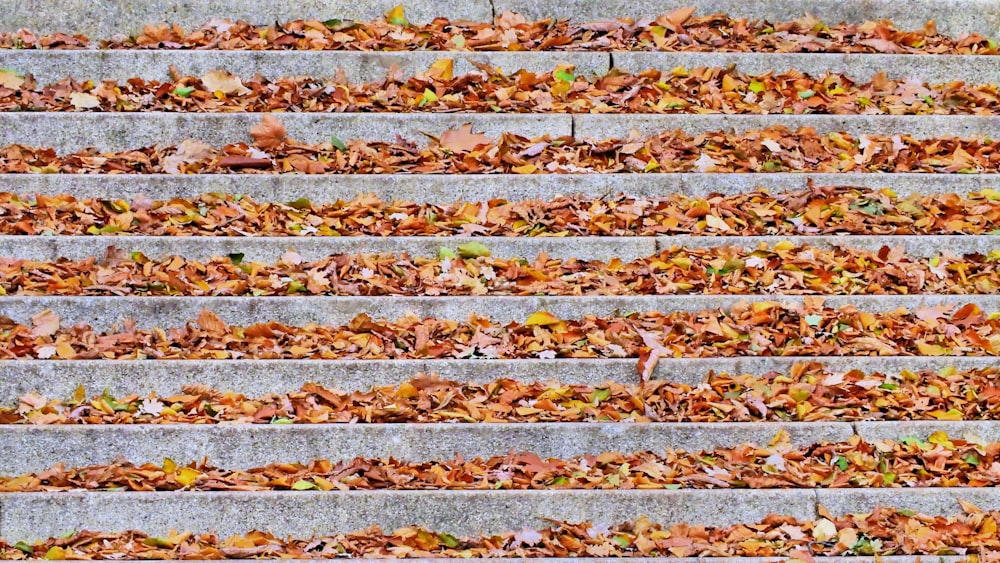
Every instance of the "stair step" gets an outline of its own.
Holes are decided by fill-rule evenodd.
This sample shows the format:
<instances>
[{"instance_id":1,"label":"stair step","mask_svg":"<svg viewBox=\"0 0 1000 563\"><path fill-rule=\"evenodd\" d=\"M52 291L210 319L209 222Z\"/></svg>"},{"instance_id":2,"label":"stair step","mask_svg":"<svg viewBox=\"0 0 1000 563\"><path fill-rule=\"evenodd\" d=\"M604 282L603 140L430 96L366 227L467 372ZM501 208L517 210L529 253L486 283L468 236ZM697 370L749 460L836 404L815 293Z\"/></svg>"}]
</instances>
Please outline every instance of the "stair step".
<instances>
[{"instance_id":1,"label":"stair step","mask_svg":"<svg viewBox=\"0 0 1000 563\"><path fill-rule=\"evenodd\" d=\"M455 76L479 70L471 61L498 67L508 74L523 69L537 73L551 72L558 64L573 64L577 75L590 77L607 74L613 58L615 69L633 73L654 69L667 71L674 68L727 67L734 65L738 71L755 75L775 71L795 70L817 78L828 72L843 74L856 81L867 82L877 73L884 72L891 78L920 80L935 84L960 80L971 84L1000 83L1000 69L991 56L973 55L907 55L816 53L588 52L463 52L421 51L399 52L330 51L121 50L0 50L0 67L32 74L40 85L56 82L71 76L78 80L108 80L125 81L134 77L164 81L170 80L170 66L175 67L181 74L199 76L217 68L247 79L258 74L271 79L294 76L333 77L341 68L353 84L382 80L394 64L405 76L423 72L439 59L453 59Z\"/></svg>"},{"instance_id":2,"label":"stair step","mask_svg":"<svg viewBox=\"0 0 1000 563\"><path fill-rule=\"evenodd\" d=\"M357 457L398 459L408 461L449 460L460 454L465 459L503 455L511 451L535 453L543 458L566 458L609 451L631 452L664 450L674 448L695 451L751 443L766 445L782 430L788 431L794 445L847 441L854 432L850 422L645 423L458 423L360 424L302 424L280 425L256 424L10 425L0 426L0 445L22 453L4 464L3 474L15 475L41 471L60 461L72 467L111 463L119 455L134 463L159 462L168 457L182 465L205 458L219 467L246 469L274 463L308 462L313 459L350 460ZM1000 435L996 425L972 425L985 431L984 439ZM945 422L925 428L949 428ZM912 435L908 433L891 436L895 439ZM886 435L892 430L872 430Z\"/></svg>"},{"instance_id":3,"label":"stair step","mask_svg":"<svg viewBox=\"0 0 1000 563\"><path fill-rule=\"evenodd\" d=\"M729 0L671 0L667 2L636 2L632 0L563 0L555 6L533 0L493 0L492 4L497 14L510 10L521 13L528 19L551 17L568 18L578 21L630 17L634 18L655 17L679 8L694 7L696 16L727 12L733 16L774 21L785 21L809 14L830 25L842 21L855 22L889 19L900 29L921 29L927 20L935 20L939 33L956 34L965 31L975 31L988 35L995 34L1000 26L1000 6L992 0L910 0L903 2L892 0L769 0L765 2L740 3Z\"/></svg>"},{"instance_id":4,"label":"stair step","mask_svg":"<svg viewBox=\"0 0 1000 563\"><path fill-rule=\"evenodd\" d=\"M407 236L296 237L152 236L68 236L36 237L9 235L0 237L0 257L37 261L53 261L63 258L78 260L103 256L110 245L126 252L141 252L153 260L177 254L188 260L201 260L240 252L245 262L256 261L274 264L288 249L294 249L305 261L319 260L334 254L388 253L409 255L413 257L437 257L441 248L454 249L460 245L476 242L485 245L494 257L533 259L543 252L551 258L608 261L616 257L625 262L645 258L674 247L695 249L721 247L755 249L762 245L772 246L784 241L816 248L848 248L860 250L877 251L884 246L903 249L909 257L934 257L945 251L956 255L988 254L1000 246L1000 238L992 235L885 235L773 236L675 236L653 237L476 237L454 236L417 237Z\"/></svg>"},{"instance_id":5,"label":"stair step","mask_svg":"<svg viewBox=\"0 0 1000 563\"><path fill-rule=\"evenodd\" d=\"M371 193L385 201L429 202L443 204L461 201L479 202L497 198L513 201L548 199L564 195L583 194L594 198L625 193L638 197L663 196L678 192L694 198L716 193L731 195L751 192L760 187L773 194L806 189L810 180L817 186L855 186L872 189L891 188L902 197L913 194L956 193L963 195L1000 186L1000 174L848 173L737 173L715 174L684 173L676 174L649 174L447 175L354 175L320 176L293 174L285 175L224 175L0 174L0 183L5 191L21 194L72 194L78 199L95 197L132 199L140 195L163 199L194 196L211 192L242 194L261 202L286 202L305 197L313 202L331 202Z\"/></svg>"},{"instance_id":6,"label":"stair step","mask_svg":"<svg viewBox=\"0 0 1000 563\"><path fill-rule=\"evenodd\" d=\"M294 392L309 382L346 391L366 391L374 386L399 385L420 373L437 374L447 380L483 384L500 379L511 379L527 383L538 381L597 386L610 381L625 385L638 385L637 359L620 359L436 360L219 360L198 362L185 360L74 360L62 361L0 360L0 405L29 393L36 393L49 398L69 398L80 385L90 392L107 389L114 397L136 392L143 396L153 391L162 397L177 393L184 385L199 384L225 391L239 392L250 396ZM994 357L922 357L918 356L844 357L762 357L752 357L660 359L651 377L696 386L706 381L710 372L761 375L771 372L788 373L796 363L819 363L835 374L856 370L868 373L898 374L904 370L914 372L952 368L961 371L986 368L997 364Z\"/></svg>"},{"instance_id":7,"label":"stair step","mask_svg":"<svg viewBox=\"0 0 1000 563\"><path fill-rule=\"evenodd\" d=\"M21 50L0 50L0 68L15 69L23 74L31 73L40 84L52 83L71 76L79 80L114 80L122 82L134 77L150 80L170 81L170 66L185 75L201 76L212 70L223 69L240 77L249 78L259 74L271 79L294 76L332 77L342 68L351 83L382 81L393 65L407 76L426 71L438 59L453 59L455 76L479 70L471 61L501 68L504 72L512 73L522 69L537 73L551 72L558 64L574 64L576 74L587 76L607 74L610 64L610 54L595 52L453 52L430 51L396 52L336 51L282 51L88 50L63 51ZM978 57L955 57L952 77L965 70L973 71L979 68ZM940 63L932 63L932 67L942 67Z\"/></svg>"},{"instance_id":8,"label":"stair step","mask_svg":"<svg viewBox=\"0 0 1000 563\"><path fill-rule=\"evenodd\" d=\"M279 536L301 537L359 530L376 523L389 533L398 528L415 525L456 535L491 534L546 525L542 518L574 522L585 521L615 523L645 517L658 524L688 523L717 526L757 522L774 512L801 520L816 520L818 507L823 505L834 517L870 512L878 506L908 509L931 515L954 515L960 513L959 499L985 510L1000 510L1000 489L913 488L909 489L746 490L400 491L304 492L86 492L12 493L0 495L0 533L13 541L31 541L61 536L71 530L121 531L138 528L154 536L167 536L171 529L213 530L223 537L261 529Z\"/></svg>"},{"instance_id":9,"label":"stair step","mask_svg":"<svg viewBox=\"0 0 1000 563\"><path fill-rule=\"evenodd\" d=\"M64 324L87 323L96 329L108 328L127 318L136 319L136 327L173 327L195 319L204 308L213 311L225 322L242 326L273 321L298 326L313 323L324 325L344 325L363 311L374 319L396 320L410 314L423 318L465 320L472 314L489 318L496 323L523 322L532 313L545 310L561 319L574 319L589 315L604 317L643 311L700 311L710 309L728 309L736 304L764 300L791 306L801 306L805 300L815 300L816 296L774 295L684 295L680 296L492 297L441 296L431 297L378 296L370 297L309 296L305 297L180 297L166 296L144 297L35 297L7 296L2 298L4 316L29 324L31 316L48 309L58 315ZM985 313L1000 311L1000 295L935 295L901 296L872 295L868 296L830 296L822 298L826 307L837 308L852 305L863 311L886 312L902 307L912 310L922 307L946 306L956 307L975 302Z\"/></svg>"},{"instance_id":10,"label":"stair step","mask_svg":"<svg viewBox=\"0 0 1000 563\"><path fill-rule=\"evenodd\" d=\"M62 535L71 530L121 531L136 528L155 536L167 536L170 529L213 530L222 537L257 530L266 530L278 536L304 537L339 532L352 532L377 524L389 533L401 527L417 525L458 535L491 534L547 525L542 518L576 522L586 521L616 523L644 516L657 523L693 522L720 526L746 522L755 523L774 511L803 520L816 519L816 492L805 490L679 490L553 491L421 491L283 492L95 492L21 493L0 494L0 535L12 541L32 541ZM925 505L948 514L960 511L954 498L966 498L986 509L1000 503L1000 491L960 490L961 496L946 489L907 499L906 505ZM864 499L845 499L845 506L863 505ZM730 510L737 503L739 511Z\"/></svg>"},{"instance_id":11,"label":"stair step","mask_svg":"<svg viewBox=\"0 0 1000 563\"><path fill-rule=\"evenodd\" d=\"M439 16L456 20L491 21L494 15L509 10L519 12L531 19L551 17L581 22L625 17L639 18L652 17L683 7L695 7L697 16L725 12L737 17L783 21L811 14L828 23L889 19L902 29L921 29L927 20L934 19L941 33L954 34L969 30L994 35L1000 24L1000 7L991 0L954 0L944 3L933 0L911 0L901 3L890 0L772 0L765 3L740 4L727 0L672 0L668 2L637 2L625 0L568 0L557 4L537 3L533 0L479 0L462 2L436 0L406 4L406 16L412 22L428 22ZM356 2L320 0L301 0L292 4L278 0L217 0L192 4L179 0L165 0L152 4L138 0L107 0L100 4L82 0L0 0L0 13L5 14L5 28L11 30L26 27L36 32L58 32L81 33L96 37L139 32L144 24L169 21L191 28L219 18L239 19L263 24L300 18L324 21L329 18L368 20L379 18L394 6L393 2Z\"/></svg>"},{"instance_id":12,"label":"stair step","mask_svg":"<svg viewBox=\"0 0 1000 563\"><path fill-rule=\"evenodd\" d=\"M398 135L423 145L424 132L437 135L466 123L473 123L473 130L494 138L506 131L529 137L548 135L554 137L573 135L583 139L626 138L633 129L648 135L680 129L689 134L720 131L748 131L781 125L793 130L811 126L819 133L842 132L852 135L907 135L917 138L947 137L951 136L1000 138L1000 116L943 116L797 115L733 115L711 114L698 115L502 114L447 114L283 113L280 117L292 139L307 143L327 142L333 134L345 140L394 141ZM5 128L0 130L0 146L13 144L52 147L59 153L93 147L102 150L124 151L159 144L177 144L188 139L197 139L213 145L250 141L249 129L261 121L263 113L195 114L157 112L139 113L111 113L43 112L4 114Z\"/></svg>"}]
</instances>

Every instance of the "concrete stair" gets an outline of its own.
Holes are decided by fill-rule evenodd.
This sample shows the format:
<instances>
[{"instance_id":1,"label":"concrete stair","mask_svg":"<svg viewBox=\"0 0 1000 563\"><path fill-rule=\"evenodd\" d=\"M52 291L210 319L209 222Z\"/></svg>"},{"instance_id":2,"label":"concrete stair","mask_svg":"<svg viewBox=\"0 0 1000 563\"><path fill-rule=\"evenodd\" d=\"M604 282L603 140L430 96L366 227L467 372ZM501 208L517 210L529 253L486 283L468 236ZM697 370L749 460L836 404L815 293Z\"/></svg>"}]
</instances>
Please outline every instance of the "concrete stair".
<instances>
[{"instance_id":1,"label":"concrete stair","mask_svg":"<svg viewBox=\"0 0 1000 563\"><path fill-rule=\"evenodd\" d=\"M200 492L92 492L0 493L0 539L29 542L83 529L110 531L137 529L160 536L175 528L240 535L256 528L297 537L359 530L377 523L387 530L414 524L454 534L498 533L545 525L541 518L618 522L647 516L655 522L718 525L756 522L771 513L815 520L822 506L834 516L868 511L880 505L944 515L960 514L959 498L988 510L1000 510L1000 492L993 488L698 490L495 490ZM922 421L708 423L596 423L232 425L0 426L0 476L39 471L58 463L74 466L107 463L123 455L134 463L201 460L234 469L320 458L389 457L410 461L501 455L513 450L554 457L675 448L693 450L767 442L784 429L796 445L846 440L855 435L871 440L970 433L1000 443L1000 421ZM193 76L221 67L239 76L330 76L341 67L353 82L379 80L392 65L407 73L424 72L436 59L454 58L456 75L474 69L472 62L541 72L572 63L580 74L734 65L745 72L794 69L812 75L838 71L864 81L878 72L936 82L1000 83L1000 65L990 56L607 52L366 52L118 50L0 50L0 67L33 74L39 81L146 78L168 81L170 66ZM546 199L562 195L739 194L761 187L776 192L804 189L807 183L891 188L899 194L967 193L1000 186L996 174L772 174L472 175L312 176L284 175L0 175L0 190L16 193L129 199L141 195L164 199L214 192L245 194L259 201L334 201L372 192L384 200L427 202ZM484 383L503 378L597 385L607 381L638 385L636 359L340 360L84 361L0 360L0 401L7 406L26 393L65 398L82 384L89 392L171 394L192 383L250 395L289 392L308 382L349 390L399 384L424 371L455 380ZM474 313L502 323L517 322L542 309L564 319L629 312L726 309L746 300L803 304L803 295L748 295L463 297L118 297L0 296L0 314L22 323L49 308L65 322L107 328L133 317L139 327L179 327L208 308L230 323L342 324L361 313L390 320L409 314L460 320ZM392 140L398 135L415 140L467 123L488 135L607 137L679 129L691 132L752 130L775 125L862 134L1000 137L1000 116L772 115L485 114L416 112L407 114L283 113L281 119L295 140L320 143L334 134L343 139ZM536 17L591 19L650 16L691 5L701 14L723 11L739 16L786 20L809 13L829 22L891 19L898 27L919 29L931 18L942 33L978 32L990 37L1000 36L1000 2L993 0L815 0L625 2L621 1L429 0L405 5L410 21L428 21L437 16L486 22L507 9ZM37 32L79 32L95 38L139 32L144 24L169 20L189 27L223 17L262 23L291 19L378 18L392 3L330 1L0 0L0 32L25 27ZM272 262L291 247L308 260L338 253L390 252L424 256L474 240L470 237L300 237L0 236L0 256L36 260L101 256L109 245L155 257L174 254L197 260L240 251L248 260ZM0 113L0 144L45 145L64 152L82 149L122 150L195 138L215 145L250 141L248 131L263 115L252 113ZM982 253L1000 249L995 236L852 236L479 238L495 256L633 260L673 246L700 248L722 245L748 247L785 240L822 247L901 247L911 255ZM996 357L760 357L662 359L652 377L699 385L711 371L758 374L789 370L796 362L817 361L833 371L899 372L997 366ZM826 305L876 312L973 303L988 313L1000 310L998 295L826 296ZM718 558L749 563L765 559Z\"/></svg>"}]
</instances>

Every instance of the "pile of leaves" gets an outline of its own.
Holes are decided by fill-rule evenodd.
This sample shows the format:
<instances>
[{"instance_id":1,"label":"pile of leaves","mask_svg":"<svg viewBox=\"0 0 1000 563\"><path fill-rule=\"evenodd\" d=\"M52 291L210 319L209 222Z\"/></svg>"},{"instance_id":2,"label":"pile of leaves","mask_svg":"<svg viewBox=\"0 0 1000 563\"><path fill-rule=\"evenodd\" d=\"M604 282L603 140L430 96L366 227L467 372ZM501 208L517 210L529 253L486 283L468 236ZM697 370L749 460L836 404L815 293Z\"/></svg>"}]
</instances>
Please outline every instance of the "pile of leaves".
<instances>
[{"instance_id":1,"label":"pile of leaves","mask_svg":"<svg viewBox=\"0 0 1000 563\"><path fill-rule=\"evenodd\" d=\"M544 252L532 261L492 257L488 246L477 241L458 245L456 250L441 246L438 258L414 258L406 254L339 254L309 262L293 251L285 252L276 264L249 263L238 253L201 262L174 255L152 260L139 252L129 254L110 246L103 259L40 261L0 257L0 295L165 295L222 296L337 295L585 295L756 294L996 294L1000 288L1000 250L958 257L946 249L931 259L906 255L904 248L883 246L877 251L845 247L827 249L783 241L772 246L761 242L756 249L735 247L691 248L676 246L648 257L625 262L617 258L609 260L550 259Z\"/></svg>"},{"instance_id":2,"label":"pile of leaves","mask_svg":"<svg viewBox=\"0 0 1000 563\"><path fill-rule=\"evenodd\" d=\"M934 371L866 374L857 370L844 373L831 372L816 364L797 364L788 372L773 372L759 376L712 374L705 384L693 386L656 379L631 387L611 382L596 387L555 383L523 383L504 379L485 384L452 382L424 374L399 385L347 392L308 383L296 392L253 398L196 385L186 386L181 394L164 397L151 394L143 398L136 394L116 397L106 392L89 398L82 386L67 400L49 399L34 393L23 396L16 407L0 409L0 424L64 424L213 423L234 422L253 424L487 422L699 422L913 420L994 420L1000 413L1000 371L995 367L963 371L952 368ZM967 444L979 444L975 438L966 438ZM993 463L981 469L993 471Z\"/></svg>"},{"instance_id":3,"label":"pile of leaves","mask_svg":"<svg viewBox=\"0 0 1000 563\"><path fill-rule=\"evenodd\" d=\"M571 66L558 67L550 73L537 74L522 70L511 75L481 64L481 71L454 77L452 59L440 59L426 72L409 78L392 71L385 80L351 85L343 74L330 80L307 77L268 79L259 76L246 80L217 69L199 77L179 77L171 82L148 81L137 77L124 82L107 81L98 83L68 79L42 87L31 77L0 70L0 111L92 111L257 112L282 111L330 112L567 112L571 113L882 114L957 114L992 115L1000 112L1000 101L996 85L970 85L960 82L932 85L917 79L891 80L882 72L865 84L839 73L814 77L795 71L750 75L728 68L676 68L670 71L650 70L634 75L615 71L601 78L578 77Z\"/></svg>"},{"instance_id":4,"label":"pile of leaves","mask_svg":"<svg viewBox=\"0 0 1000 563\"><path fill-rule=\"evenodd\" d=\"M642 137L637 132L624 139L584 140L566 136L554 139L547 135L531 139L505 132L496 140L472 131L469 124L430 139L424 146L398 138L395 142L354 140L346 142L334 137L328 142L306 145L289 139L285 128L274 114L264 114L263 122L250 130L256 146L237 143L218 148L192 139L175 146L159 145L121 152L103 152L90 148L59 156L54 149L12 145L0 147L0 173L114 173L119 174L194 173L419 174L651 173L714 172L726 173L797 172L966 173L997 172L1000 168L1000 145L992 139L946 137L919 139L906 135L865 135L855 138L845 133L818 134L811 126L794 131L782 126L736 133L722 131L692 134L677 130Z\"/></svg>"},{"instance_id":5,"label":"pile of leaves","mask_svg":"<svg viewBox=\"0 0 1000 563\"><path fill-rule=\"evenodd\" d=\"M770 235L872 234L885 235L941 234L1000 234L1000 192L991 189L965 196L953 193L914 194L904 198L889 189L876 190L831 186L819 187L810 185L809 189L772 194L762 190L731 195L715 194L700 198L678 193L638 198L623 194L599 198L580 195L547 200L509 201L502 199L442 204L401 201L385 202L372 195L361 195L351 200L321 203L302 198L287 203L257 202L246 196L219 194L161 200L139 197L134 200L77 198L70 194L31 196L0 192L0 233L7 235L77 235L320 236L435 236L439 235L540 236Z\"/></svg>"},{"instance_id":6,"label":"pile of leaves","mask_svg":"<svg viewBox=\"0 0 1000 563\"><path fill-rule=\"evenodd\" d=\"M105 49L320 50L392 51L429 50L501 51L550 50L585 51L633 50L640 51L732 52L812 52L918 54L999 54L997 42L974 33L951 37L940 34L931 20L921 30L899 30L888 20L828 25L810 16L783 22L742 19L723 14L694 16L695 8L681 8L655 18L586 22L546 19L531 22L521 15L507 11L497 16L493 23L453 21L440 17L428 24L416 25L408 21L402 6L396 6L381 19L369 22L335 19L324 21L292 21L269 26L214 19L191 33L173 24L147 25L138 37L117 36L98 40L95 45L86 36L58 33L40 36L26 30L0 34L0 48L35 49L77 49L95 46Z\"/></svg>"},{"instance_id":7,"label":"pile of leaves","mask_svg":"<svg viewBox=\"0 0 1000 563\"><path fill-rule=\"evenodd\" d=\"M376 320L363 313L341 326L310 324L294 327L273 321L244 326L230 325L208 310L203 310L195 321L182 326L138 329L130 318L120 326L100 331L82 322L68 327L60 322L59 316L48 310L35 314L28 325L0 316L0 359L345 359L544 358L640 358L644 374L660 357L802 356L872 355L981 356L1000 354L1000 313L986 313L973 303L954 308L942 306L871 313L849 306L836 309L824 306L822 297L805 297L805 307L768 301L741 302L726 310L650 312L565 320L543 311L531 314L524 322L496 323L474 314L464 321L406 316L395 321Z\"/></svg>"},{"instance_id":8,"label":"pile of leaves","mask_svg":"<svg viewBox=\"0 0 1000 563\"><path fill-rule=\"evenodd\" d=\"M968 561L990 561L989 554L1000 548L997 530L998 511L984 511L967 502L959 501L965 514L950 517L929 515L879 506L871 513L835 517L823 508L817 520L800 521L788 516L770 515L758 523L713 527L694 524L659 525L645 517L615 525L587 522L575 524L552 520L547 528L488 536L460 537L416 527L401 528L388 535L376 526L360 532L300 539L282 538L259 531L223 539L214 534L183 532L164 537L153 537L138 531L111 533L85 531L30 544L0 542L0 559L226 559L271 558L313 559L352 557L403 558L566 557L650 557L737 556L760 557L785 556L812 563L814 556L984 554L987 558L972 557Z\"/></svg>"},{"instance_id":9,"label":"pile of leaves","mask_svg":"<svg viewBox=\"0 0 1000 563\"><path fill-rule=\"evenodd\" d=\"M881 440L869 444L856 435L847 442L792 446L784 432L764 448L754 443L697 452L669 449L664 453L644 452L629 454L614 452L563 459L543 459L532 453L515 453L483 459L414 462L359 458L338 462L322 459L307 463L281 463L245 470L217 468L204 461L182 466L167 458L162 464L135 465L124 460L104 465L68 469L62 463L39 473L0 478L1 492L41 492L83 490L140 491L386 490L596 489L835 488L854 487L993 487L1000 485L1000 443L951 439L943 432L934 433L925 441L914 438L898 442Z\"/></svg>"}]
</instances>

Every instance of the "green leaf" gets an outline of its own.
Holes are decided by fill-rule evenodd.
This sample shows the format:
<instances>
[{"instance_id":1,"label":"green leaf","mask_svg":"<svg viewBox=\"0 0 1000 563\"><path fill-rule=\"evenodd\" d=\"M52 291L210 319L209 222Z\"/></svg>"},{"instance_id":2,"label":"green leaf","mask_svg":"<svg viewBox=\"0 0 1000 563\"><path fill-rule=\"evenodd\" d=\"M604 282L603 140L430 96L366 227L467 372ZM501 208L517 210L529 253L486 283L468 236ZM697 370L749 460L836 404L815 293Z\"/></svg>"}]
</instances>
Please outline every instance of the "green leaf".
<instances>
[{"instance_id":1,"label":"green leaf","mask_svg":"<svg viewBox=\"0 0 1000 563\"><path fill-rule=\"evenodd\" d=\"M343 20L334 18L323 21L323 25L332 31L342 31L356 27L356 22L352 20Z\"/></svg>"},{"instance_id":2,"label":"green leaf","mask_svg":"<svg viewBox=\"0 0 1000 563\"><path fill-rule=\"evenodd\" d=\"M770 160L764 163L763 167L766 172L778 172L782 170L784 165L779 161Z\"/></svg>"},{"instance_id":3,"label":"green leaf","mask_svg":"<svg viewBox=\"0 0 1000 563\"><path fill-rule=\"evenodd\" d=\"M458 255L462 258L484 257L492 255L487 246L479 242L469 242L458 246Z\"/></svg>"},{"instance_id":4,"label":"green leaf","mask_svg":"<svg viewBox=\"0 0 1000 563\"><path fill-rule=\"evenodd\" d=\"M566 69L560 69L554 73L554 77L559 80L565 82L571 82L575 81L575 77L574 73Z\"/></svg>"},{"instance_id":5,"label":"green leaf","mask_svg":"<svg viewBox=\"0 0 1000 563\"><path fill-rule=\"evenodd\" d=\"M33 547L25 542L20 541L13 545L17 549L29 555L33 554Z\"/></svg>"},{"instance_id":6,"label":"green leaf","mask_svg":"<svg viewBox=\"0 0 1000 563\"><path fill-rule=\"evenodd\" d=\"M848 460L842 456L838 456L835 462L838 468L842 471L846 471L849 465Z\"/></svg>"},{"instance_id":7,"label":"green leaf","mask_svg":"<svg viewBox=\"0 0 1000 563\"><path fill-rule=\"evenodd\" d=\"M916 512L912 510L906 509L900 509L896 512L904 516L908 517L912 517L916 515Z\"/></svg>"},{"instance_id":8,"label":"green leaf","mask_svg":"<svg viewBox=\"0 0 1000 563\"><path fill-rule=\"evenodd\" d=\"M438 538L440 542L450 548L456 548L459 544L458 539L449 534L445 533L439 533Z\"/></svg>"},{"instance_id":9,"label":"green leaf","mask_svg":"<svg viewBox=\"0 0 1000 563\"><path fill-rule=\"evenodd\" d=\"M195 87L185 86L179 86L172 91L174 95L185 98L188 98L196 89Z\"/></svg>"},{"instance_id":10,"label":"green leaf","mask_svg":"<svg viewBox=\"0 0 1000 563\"><path fill-rule=\"evenodd\" d=\"M664 489L670 490L674 490L681 489L683 485L675 483L671 483L673 484L668 484L664 486Z\"/></svg>"},{"instance_id":11,"label":"green leaf","mask_svg":"<svg viewBox=\"0 0 1000 563\"><path fill-rule=\"evenodd\" d=\"M823 319L823 315L808 315L804 317L805 322L810 326L818 326Z\"/></svg>"},{"instance_id":12,"label":"green leaf","mask_svg":"<svg viewBox=\"0 0 1000 563\"><path fill-rule=\"evenodd\" d=\"M808 99L814 96L815 96L815 92L810 89L809 89L798 92L798 97L802 99Z\"/></svg>"},{"instance_id":13,"label":"green leaf","mask_svg":"<svg viewBox=\"0 0 1000 563\"><path fill-rule=\"evenodd\" d=\"M974 466L978 466L980 462L978 455L974 452L970 452L970 453L963 457L963 461L970 465Z\"/></svg>"},{"instance_id":14,"label":"green leaf","mask_svg":"<svg viewBox=\"0 0 1000 563\"><path fill-rule=\"evenodd\" d=\"M231 261L234 265L240 265L245 257L244 253L231 253L227 255Z\"/></svg>"},{"instance_id":15,"label":"green leaf","mask_svg":"<svg viewBox=\"0 0 1000 563\"><path fill-rule=\"evenodd\" d=\"M289 284L287 293L290 294L294 293L299 292L307 293L308 291L305 285L298 281L293 280Z\"/></svg>"},{"instance_id":16,"label":"green leaf","mask_svg":"<svg viewBox=\"0 0 1000 563\"><path fill-rule=\"evenodd\" d=\"M551 481L548 485L555 486L559 486L564 485L568 483L568 479L564 476L559 476Z\"/></svg>"},{"instance_id":17,"label":"green leaf","mask_svg":"<svg viewBox=\"0 0 1000 563\"><path fill-rule=\"evenodd\" d=\"M309 490L317 490L320 488L316 484L310 481L304 480L297 480L291 487L292 490L300 491Z\"/></svg>"},{"instance_id":18,"label":"green leaf","mask_svg":"<svg viewBox=\"0 0 1000 563\"><path fill-rule=\"evenodd\" d=\"M457 258L457 254L452 249L445 247L439 247L438 257L440 260Z\"/></svg>"},{"instance_id":19,"label":"green leaf","mask_svg":"<svg viewBox=\"0 0 1000 563\"><path fill-rule=\"evenodd\" d=\"M893 484L896 480L896 474L894 473L888 472L890 473L885 473L883 474L883 478L884 484L888 485L889 484Z\"/></svg>"},{"instance_id":20,"label":"green leaf","mask_svg":"<svg viewBox=\"0 0 1000 563\"><path fill-rule=\"evenodd\" d=\"M277 424L284 425L293 424L293 420L286 418L277 418L273 420L272 419L271 424Z\"/></svg>"},{"instance_id":21,"label":"green leaf","mask_svg":"<svg viewBox=\"0 0 1000 563\"><path fill-rule=\"evenodd\" d=\"M761 82L756 80L752 80L747 88L752 92L757 93L761 93L766 89L765 84Z\"/></svg>"},{"instance_id":22,"label":"green leaf","mask_svg":"<svg viewBox=\"0 0 1000 563\"><path fill-rule=\"evenodd\" d=\"M611 389L595 389L591 394L590 398L590 402L597 404L608 399L611 395Z\"/></svg>"},{"instance_id":23,"label":"green leaf","mask_svg":"<svg viewBox=\"0 0 1000 563\"><path fill-rule=\"evenodd\" d=\"M331 143L333 147L339 151L343 152L347 152L348 149L346 144L341 139L334 135L335 136L331 136Z\"/></svg>"},{"instance_id":24,"label":"green leaf","mask_svg":"<svg viewBox=\"0 0 1000 563\"><path fill-rule=\"evenodd\" d=\"M301 210L311 208L311 203L309 199L305 198L300 198L293 201L287 203L286 205L293 208Z\"/></svg>"},{"instance_id":25,"label":"green leaf","mask_svg":"<svg viewBox=\"0 0 1000 563\"><path fill-rule=\"evenodd\" d=\"M425 88L423 94L419 103L418 102L418 107L422 107L429 103L438 102L439 98L434 91L430 90L429 88Z\"/></svg>"},{"instance_id":26,"label":"green leaf","mask_svg":"<svg viewBox=\"0 0 1000 563\"><path fill-rule=\"evenodd\" d=\"M612 536L612 540L622 548L627 548L631 544L631 540L627 536L621 535Z\"/></svg>"}]
</instances>

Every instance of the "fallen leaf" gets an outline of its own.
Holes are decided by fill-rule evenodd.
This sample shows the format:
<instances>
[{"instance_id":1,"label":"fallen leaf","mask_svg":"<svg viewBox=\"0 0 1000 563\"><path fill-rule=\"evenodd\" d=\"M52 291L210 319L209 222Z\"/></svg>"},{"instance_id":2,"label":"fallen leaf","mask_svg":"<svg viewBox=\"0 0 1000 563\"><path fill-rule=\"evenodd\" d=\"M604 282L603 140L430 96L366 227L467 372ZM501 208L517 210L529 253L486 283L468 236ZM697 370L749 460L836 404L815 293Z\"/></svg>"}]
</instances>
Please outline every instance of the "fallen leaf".
<instances>
[{"instance_id":1,"label":"fallen leaf","mask_svg":"<svg viewBox=\"0 0 1000 563\"><path fill-rule=\"evenodd\" d=\"M58 331L60 324L60 317L50 310L46 310L31 317L33 326L31 334L35 337L46 337L54 335Z\"/></svg>"},{"instance_id":2,"label":"fallen leaf","mask_svg":"<svg viewBox=\"0 0 1000 563\"><path fill-rule=\"evenodd\" d=\"M224 94L245 94L252 91L245 87L241 79L224 70L217 69L210 71L201 77L201 81L210 92L221 92Z\"/></svg>"},{"instance_id":3,"label":"fallen leaf","mask_svg":"<svg viewBox=\"0 0 1000 563\"><path fill-rule=\"evenodd\" d=\"M18 89L23 85L25 78L21 74L9 69L0 69L0 87L3 87L13 89Z\"/></svg>"},{"instance_id":4,"label":"fallen leaf","mask_svg":"<svg viewBox=\"0 0 1000 563\"><path fill-rule=\"evenodd\" d=\"M287 132L285 127L280 120L270 113L265 113L262 119L262 122L252 127L250 133L254 140L256 146L265 150L274 149L282 146L287 136Z\"/></svg>"},{"instance_id":5,"label":"fallen leaf","mask_svg":"<svg viewBox=\"0 0 1000 563\"><path fill-rule=\"evenodd\" d=\"M100 107L100 101L98 97L89 93L75 92L70 95L71 104L77 109L91 109Z\"/></svg>"},{"instance_id":6,"label":"fallen leaf","mask_svg":"<svg viewBox=\"0 0 1000 563\"><path fill-rule=\"evenodd\" d=\"M478 146L491 144L492 140L488 137L482 134L476 133L472 133L472 126L469 122L461 126L456 130L448 129L440 137L439 144L443 147L455 152L471 152Z\"/></svg>"}]
</instances>

